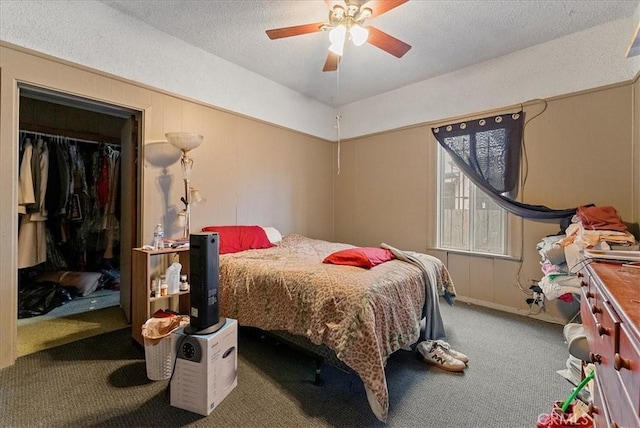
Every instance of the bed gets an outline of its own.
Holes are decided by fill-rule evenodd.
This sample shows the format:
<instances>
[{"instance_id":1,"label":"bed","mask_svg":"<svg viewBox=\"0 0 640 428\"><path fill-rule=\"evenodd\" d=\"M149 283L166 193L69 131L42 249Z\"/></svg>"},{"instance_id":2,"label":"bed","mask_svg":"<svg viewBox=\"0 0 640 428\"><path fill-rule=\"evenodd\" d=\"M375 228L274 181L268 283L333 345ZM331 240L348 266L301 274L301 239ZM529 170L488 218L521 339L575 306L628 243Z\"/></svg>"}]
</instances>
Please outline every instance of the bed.
<instances>
[{"instance_id":1,"label":"bed","mask_svg":"<svg viewBox=\"0 0 640 428\"><path fill-rule=\"evenodd\" d=\"M398 349L408 349L420 339L422 318L429 308L437 307L437 298L428 301L430 286L440 295L455 296L455 291L446 269L440 261L427 255L418 255L423 258L430 258L430 272L426 272L414 264L395 259L379 264L371 269L322 263L325 257L337 251L354 247L347 244L322 241L295 234L283 236L279 244L270 248L255 249L220 255L220 272L219 295L221 315L236 319L241 326L255 327L267 331L282 331L307 338L313 344L325 346L332 350L340 361L358 374L364 384L371 409L380 420L385 421L388 413L388 393L385 375L385 364L388 357Z\"/></svg>"}]
</instances>

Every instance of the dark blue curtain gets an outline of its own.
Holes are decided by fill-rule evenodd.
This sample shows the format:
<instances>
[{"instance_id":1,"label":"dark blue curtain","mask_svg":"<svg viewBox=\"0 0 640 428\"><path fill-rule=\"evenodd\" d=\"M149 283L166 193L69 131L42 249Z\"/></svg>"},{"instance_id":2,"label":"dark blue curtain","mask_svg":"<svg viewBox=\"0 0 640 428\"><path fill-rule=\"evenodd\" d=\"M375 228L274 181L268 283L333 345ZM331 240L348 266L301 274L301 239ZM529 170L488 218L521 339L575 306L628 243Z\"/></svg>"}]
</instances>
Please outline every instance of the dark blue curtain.
<instances>
[{"instance_id":1,"label":"dark blue curtain","mask_svg":"<svg viewBox=\"0 0 640 428\"><path fill-rule=\"evenodd\" d=\"M432 132L439 143L449 154L455 163L476 186L489 196L500 206L508 212L527 219L557 222L562 219L573 216L577 208L561 209L552 209L542 205L534 205L522 203L515 200L517 195L523 130L524 113L521 111L516 113L500 115L433 128Z\"/></svg>"}]
</instances>

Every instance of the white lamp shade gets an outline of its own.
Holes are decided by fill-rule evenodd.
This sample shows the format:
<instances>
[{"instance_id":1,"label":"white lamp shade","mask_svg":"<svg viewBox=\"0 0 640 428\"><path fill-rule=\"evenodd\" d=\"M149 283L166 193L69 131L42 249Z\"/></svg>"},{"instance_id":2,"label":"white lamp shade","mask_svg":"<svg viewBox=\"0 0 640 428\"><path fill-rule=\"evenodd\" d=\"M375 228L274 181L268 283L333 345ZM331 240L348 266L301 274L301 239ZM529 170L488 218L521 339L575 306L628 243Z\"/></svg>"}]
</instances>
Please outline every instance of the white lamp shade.
<instances>
[{"instance_id":1,"label":"white lamp shade","mask_svg":"<svg viewBox=\"0 0 640 428\"><path fill-rule=\"evenodd\" d=\"M329 48L329 52L330 51L339 56L341 56L343 55L344 43L332 43Z\"/></svg>"},{"instance_id":2,"label":"white lamp shade","mask_svg":"<svg viewBox=\"0 0 640 428\"><path fill-rule=\"evenodd\" d=\"M343 44L345 40L347 29L344 25L339 25L335 27L329 32L329 38L332 44Z\"/></svg>"},{"instance_id":3,"label":"white lamp shade","mask_svg":"<svg viewBox=\"0 0 640 428\"><path fill-rule=\"evenodd\" d=\"M203 137L202 135L196 133L186 132L166 132L165 136L170 144L179 149L184 151L188 151L196 148L202 143Z\"/></svg>"},{"instance_id":4,"label":"white lamp shade","mask_svg":"<svg viewBox=\"0 0 640 428\"><path fill-rule=\"evenodd\" d=\"M185 209L182 209L178 214L175 222L175 226L180 228L184 228L185 227L187 222L186 217L187 219L187 213Z\"/></svg>"},{"instance_id":5,"label":"white lamp shade","mask_svg":"<svg viewBox=\"0 0 640 428\"><path fill-rule=\"evenodd\" d=\"M355 46L360 46L364 44L367 40L369 33L367 29L360 26L361 25L354 24L349 31L353 42Z\"/></svg>"},{"instance_id":6,"label":"white lamp shade","mask_svg":"<svg viewBox=\"0 0 640 428\"><path fill-rule=\"evenodd\" d=\"M190 203L195 206L203 204L207 202L206 198L202 197L202 196L198 190L191 187Z\"/></svg>"}]
</instances>

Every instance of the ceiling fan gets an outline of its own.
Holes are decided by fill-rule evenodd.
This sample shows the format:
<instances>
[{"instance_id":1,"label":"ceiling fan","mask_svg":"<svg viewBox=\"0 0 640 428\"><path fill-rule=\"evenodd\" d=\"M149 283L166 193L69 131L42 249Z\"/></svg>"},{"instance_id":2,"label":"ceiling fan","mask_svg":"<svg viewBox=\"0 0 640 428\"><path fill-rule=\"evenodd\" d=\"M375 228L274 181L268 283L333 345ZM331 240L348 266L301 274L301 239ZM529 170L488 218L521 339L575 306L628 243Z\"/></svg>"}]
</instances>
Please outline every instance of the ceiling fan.
<instances>
[{"instance_id":1,"label":"ceiling fan","mask_svg":"<svg viewBox=\"0 0 640 428\"><path fill-rule=\"evenodd\" d=\"M403 56L412 46L372 26L363 26L365 21L379 16L407 2L409 0L344 0L344 6L335 1L325 0L330 10L328 23L323 22L306 24L267 30L267 34L270 39L277 39L324 31L329 31L329 37L331 44L323 69L324 72L337 70L340 59L342 55L345 41L350 39L357 47L367 42L399 58Z\"/></svg>"}]
</instances>

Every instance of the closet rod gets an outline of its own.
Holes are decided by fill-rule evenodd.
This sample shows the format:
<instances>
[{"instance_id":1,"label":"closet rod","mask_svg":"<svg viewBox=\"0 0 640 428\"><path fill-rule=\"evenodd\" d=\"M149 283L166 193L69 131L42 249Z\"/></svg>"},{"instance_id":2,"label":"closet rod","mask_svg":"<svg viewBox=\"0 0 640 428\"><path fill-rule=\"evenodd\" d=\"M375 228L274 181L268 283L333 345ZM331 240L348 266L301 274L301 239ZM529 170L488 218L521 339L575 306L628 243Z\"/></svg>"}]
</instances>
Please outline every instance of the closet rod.
<instances>
[{"instance_id":1,"label":"closet rod","mask_svg":"<svg viewBox=\"0 0 640 428\"><path fill-rule=\"evenodd\" d=\"M120 148L120 145L104 142L100 142L96 141L77 138L69 137L62 135L55 135L47 133L30 131L24 130L19 130L20 134L31 134L35 137L39 136L43 137L56 138L65 138L72 141L85 143L96 144L102 144Z\"/></svg>"}]
</instances>

